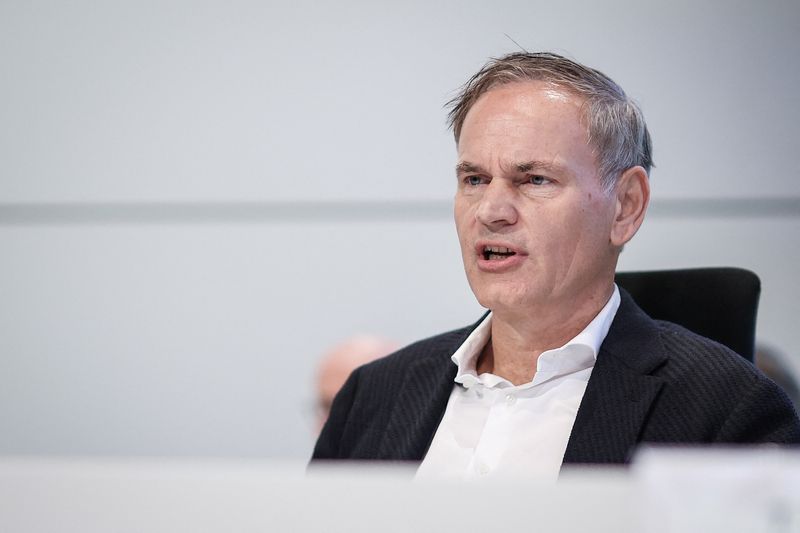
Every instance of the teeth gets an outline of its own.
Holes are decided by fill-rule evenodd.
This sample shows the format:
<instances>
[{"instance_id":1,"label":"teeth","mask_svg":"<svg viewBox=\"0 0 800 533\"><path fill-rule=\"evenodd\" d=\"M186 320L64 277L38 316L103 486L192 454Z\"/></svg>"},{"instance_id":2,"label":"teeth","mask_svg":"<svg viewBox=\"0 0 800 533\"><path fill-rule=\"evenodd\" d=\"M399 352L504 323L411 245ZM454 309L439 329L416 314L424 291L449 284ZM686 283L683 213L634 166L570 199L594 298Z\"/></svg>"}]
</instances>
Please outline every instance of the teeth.
<instances>
[{"instance_id":1,"label":"teeth","mask_svg":"<svg viewBox=\"0 0 800 533\"><path fill-rule=\"evenodd\" d=\"M484 246L482 253L484 260L494 260L503 259L510 256L514 255L517 253L506 247L492 246Z\"/></svg>"},{"instance_id":2,"label":"teeth","mask_svg":"<svg viewBox=\"0 0 800 533\"><path fill-rule=\"evenodd\" d=\"M500 253L505 254L512 253L511 249L505 247L501 247L485 246L483 250L484 253Z\"/></svg>"}]
</instances>

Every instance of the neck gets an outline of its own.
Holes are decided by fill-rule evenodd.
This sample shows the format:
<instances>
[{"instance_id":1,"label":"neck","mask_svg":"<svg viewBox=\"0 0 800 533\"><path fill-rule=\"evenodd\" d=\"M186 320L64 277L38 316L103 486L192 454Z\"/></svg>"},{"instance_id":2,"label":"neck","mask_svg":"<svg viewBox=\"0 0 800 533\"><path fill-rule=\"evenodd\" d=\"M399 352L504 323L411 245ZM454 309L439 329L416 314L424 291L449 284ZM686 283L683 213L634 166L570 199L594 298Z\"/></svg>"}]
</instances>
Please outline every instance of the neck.
<instances>
[{"instance_id":1,"label":"neck","mask_svg":"<svg viewBox=\"0 0 800 533\"><path fill-rule=\"evenodd\" d=\"M560 305L555 309L536 308L521 312L508 312L502 309L493 310L490 340L479 357L477 368L478 373L489 372L508 380L515 385L531 382L535 374L539 356L545 351L561 347L583 330L593 320L608 301L613 291L613 285L596 297L587 299L581 302L574 302L569 305Z\"/></svg>"}]
</instances>

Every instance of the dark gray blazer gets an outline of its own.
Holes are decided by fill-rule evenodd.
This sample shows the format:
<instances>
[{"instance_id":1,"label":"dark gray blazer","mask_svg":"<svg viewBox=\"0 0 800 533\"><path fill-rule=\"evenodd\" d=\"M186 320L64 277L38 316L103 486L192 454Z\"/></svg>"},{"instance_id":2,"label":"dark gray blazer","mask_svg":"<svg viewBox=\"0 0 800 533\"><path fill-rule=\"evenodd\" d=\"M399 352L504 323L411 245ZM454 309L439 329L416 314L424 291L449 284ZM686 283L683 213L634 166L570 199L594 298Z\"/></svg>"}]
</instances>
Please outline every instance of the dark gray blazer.
<instances>
[{"instance_id":1,"label":"dark gray blazer","mask_svg":"<svg viewBox=\"0 0 800 533\"><path fill-rule=\"evenodd\" d=\"M652 320L638 307L624 290L620 290L622 302L600 351L577 414L564 457L563 463L627 463L637 443L697 444L702 443L767 443L800 444L800 420L784 392L743 358L723 346L672 323ZM354 371L335 399L330 416L316 444L312 459L341 459L419 461L424 457L443 415L453 387L456 367L449 358L478 324L426 339Z\"/></svg>"}]
</instances>

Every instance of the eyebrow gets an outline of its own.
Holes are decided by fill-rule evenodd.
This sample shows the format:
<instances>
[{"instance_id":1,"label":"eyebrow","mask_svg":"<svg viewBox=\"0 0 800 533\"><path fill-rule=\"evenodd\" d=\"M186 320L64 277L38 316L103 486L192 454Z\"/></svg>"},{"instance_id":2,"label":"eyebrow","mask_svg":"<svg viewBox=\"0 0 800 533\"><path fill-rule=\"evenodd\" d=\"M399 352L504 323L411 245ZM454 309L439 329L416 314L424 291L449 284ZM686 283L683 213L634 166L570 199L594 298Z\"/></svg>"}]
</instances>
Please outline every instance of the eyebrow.
<instances>
[{"instance_id":1,"label":"eyebrow","mask_svg":"<svg viewBox=\"0 0 800 533\"><path fill-rule=\"evenodd\" d=\"M543 171L561 174L567 174L567 169L561 165L532 160L515 164L515 170L521 173L535 171ZM457 173L488 173L481 166L467 161L462 161L457 164L455 168Z\"/></svg>"},{"instance_id":2,"label":"eyebrow","mask_svg":"<svg viewBox=\"0 0 800 533\"><path fill-rule=\"evenodd\" d=\"M487 173L484 169L478 165L466 161L462 161L457 164L455 168L457 174L464 173Z\"/></svg>"},{"instance_id":3,"label":"eyebrow","mask_svg":"<svg viewBox=\"0 0 800 533\"><path fill-rule=\"evenodd\" d=\"M521 172L542 171L559 174L563 174L567 173L567 169L561 165L539 161L529 161L516 164L516 171Z\"/></svg>"}]
</instances>

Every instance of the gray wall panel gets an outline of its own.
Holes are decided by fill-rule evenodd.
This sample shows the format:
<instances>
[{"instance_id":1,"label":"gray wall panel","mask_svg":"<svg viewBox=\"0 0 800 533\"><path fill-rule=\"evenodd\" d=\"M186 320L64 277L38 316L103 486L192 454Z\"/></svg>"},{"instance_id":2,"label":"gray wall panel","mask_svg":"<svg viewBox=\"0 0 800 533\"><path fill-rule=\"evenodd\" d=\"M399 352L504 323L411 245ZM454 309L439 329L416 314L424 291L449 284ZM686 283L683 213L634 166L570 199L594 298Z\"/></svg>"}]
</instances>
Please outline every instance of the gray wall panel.
<instances>
[{"instance_id":1,"label":"gray wall panel","mask_svg":"<svg viewBox=\"0 0 800 533\"><path fill-rule=\"evenodd\" d=\"M472 321L480 313L465 284L453 231L448 223L410 223L193 226L0 228L0 245L7 259L0 263L0 354L0 425L5 427L0 452L225 455L304 455L312 427L312 368L317 357L328 346L357 332L379 333L406 342Z\"/></svg>"},{"instance_id":2,"label":"gray wall panel","mask_svg":"<svg viewBox=\"0 0 800 533\"><path fill-rule=\"evenodd\" d=\"M336 3L237 1L229 2L4 2L0 13L0 201L187 201L319 199L446 199L451 195L454 151L441 106L486 57L517 49L506 34L528 49L554 49L605 70L642 103L654 134L657 165L653 184L663 197L800 196L798 153L800 149L800 65L800 5L796 2L645 2L630 0L603 2L415 2L390 4L351 0Z\"/></svg>"}]
</instances>

